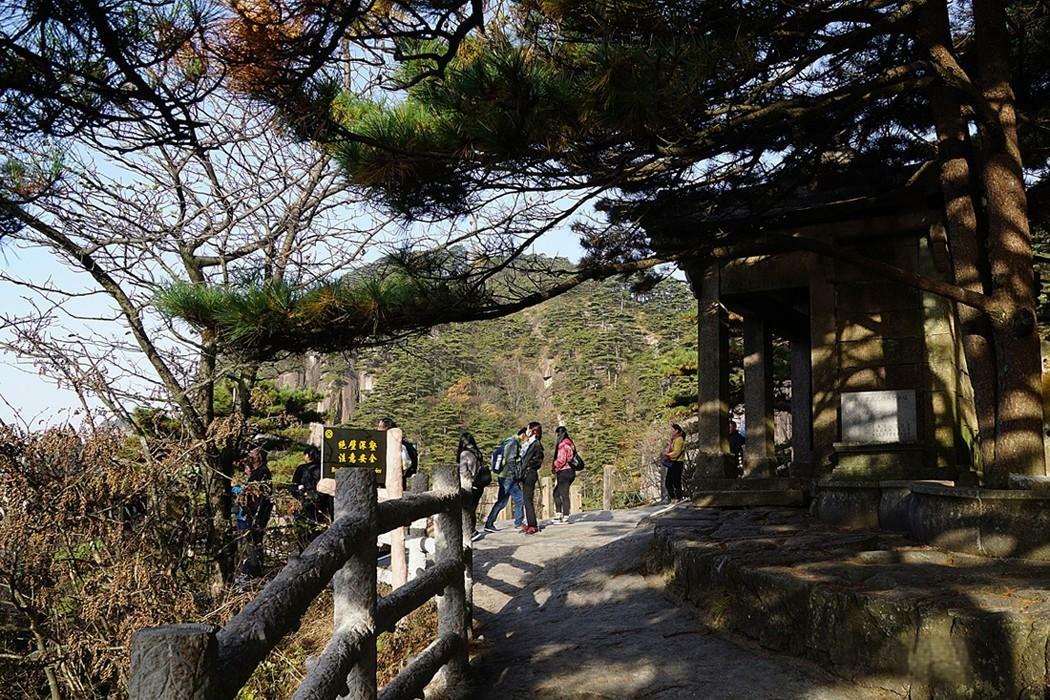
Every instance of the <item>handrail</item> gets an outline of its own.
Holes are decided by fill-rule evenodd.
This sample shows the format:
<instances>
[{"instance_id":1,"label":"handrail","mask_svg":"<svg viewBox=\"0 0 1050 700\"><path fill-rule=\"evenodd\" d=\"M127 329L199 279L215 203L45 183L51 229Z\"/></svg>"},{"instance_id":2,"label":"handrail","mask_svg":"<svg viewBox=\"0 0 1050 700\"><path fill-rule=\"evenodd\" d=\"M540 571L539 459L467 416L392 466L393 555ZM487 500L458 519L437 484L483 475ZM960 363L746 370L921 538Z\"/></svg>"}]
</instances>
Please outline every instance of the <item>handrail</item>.
<instances>
[{"instance_id":1,"label":"handrail","mask_svg":"<svg viewBox=\"0 0 1050 700\"><path fill-rule=\"evenodd\" d=\"M336 521L299 556L291 558L279 574L220 630L204 625L174 625L138 631L132 641L131 700L193 698L203 700L234 697L260 663L285 634L297 628L306 609L331 579L334 588L335 620L333 636L293 697L299 700L331 700L339 695L376 699L375 641L379 633L393 629L398 621L438 594L439 638L382 691L386 700L406 700L417 697L443 667L443 680L451 694L462 694L466 679L470 565L469 498L462 492L456 467L435 469L435 490L377 503L371 471L348 467L337 472ZM430 515L434 515L438 563L381 600L376 599L376 537Z\"/></svg>"},{"instance_id":2,"label":"handrail","mask_svg":"<svg viewBox=\"0 0 1050 700\"><path fill-rule=\"evenodd\" d=\"M409 526L412 522L444 512L451 508L458 497L457 493L442 493L432 491L416 494L407 494L398 499L380 502L378 506L378 530L380 534L388 532L396 528Z\"/></svg>"},{"instance_id":3,"label":"handrail","mask_svg":"<svg viewBox=\"0 0 1050 700\"><path fill-rule=\"evenodd\" d=\"M421 697L424 689L437 672L459 652L465 651L465 642L457 635L449 634L441 637L433 642L407 667L401 671L395 679L385 687L379 696L379 700L398 700Z\"/></svg>"},{"instance_id":4,"label":"handrail","mask_svg":"<svg viewBox=\"0 0 1050 700\"><path fill-rule=\"evenodd\" d=\"M285 634L297 629L302 616L347 559L352 548L369 534L366 523L349 518L340 518L326 531L319 535L299 557L292 557L279 574L271 581L236 615L217 633L218 651L218 670L223 678L223 685L234 685L238 688L246 682L253 672Z\"/></svg>"}]
</instances>

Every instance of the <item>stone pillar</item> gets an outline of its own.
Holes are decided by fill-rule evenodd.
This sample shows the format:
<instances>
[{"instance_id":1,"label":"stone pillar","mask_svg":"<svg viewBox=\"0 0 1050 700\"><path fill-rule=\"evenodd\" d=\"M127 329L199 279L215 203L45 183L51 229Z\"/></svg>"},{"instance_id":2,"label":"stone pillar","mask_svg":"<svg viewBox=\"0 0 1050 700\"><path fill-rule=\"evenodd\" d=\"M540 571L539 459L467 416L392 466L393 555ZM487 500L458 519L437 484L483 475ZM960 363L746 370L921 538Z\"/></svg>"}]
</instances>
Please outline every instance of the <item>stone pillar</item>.
<instances>
[{"instance_id":1,"label":"stone pillar","mask_svg":"<svg viewBox=\"0 0 1050 700\"><path fill-rule=\"evenodd\" d=\"M834 263L829 260L812 264L810 279L810 309L812 425L812 476L818 478L827 476L831 470L830 462L838 436L838 414L840 390L837 345L838 339L834 282L828 277L834 275Z\"/></svg>"},{"instance_id":2,"label":"stone pillar","mask_svg":"<svg viewBox=\"0 0 1050 700\"><path fill-rule=\"evenodd\" d=\"M386 496L388 500L395 500L402 497L404 489L402 453L403 431L399 428L391 428L387 432L386 479ZM404 585L408 579L408 570L407 553L405 547L405 528L399 527L390 531L389 535L391 563L392 587L396 589Z\"/></svg>"},{"instance_id":3,"label":"stone pillar","mask_svg":"<svg viewBox=\"0 0 1050 700\"><path fill-rule=\"evenodd\" d=\"M772 338L768 325L764 319L745 315L743 329L744 351L744 388L746 427L744 478L770 477L775 475L775 465L773 405Z\"/></svg>"},{"instance_id":4,"label":"stone pillar","mask_svg":"<svg viewBox=\"0 0 1050 700\"><path fill-rule=\"evenodd\" d=\"M790 341L791 369L791 389L792 461L789 468L790 477L807 478L812 474L812 398L811 377L812 373L810 343L808 339L795 339Z\"/></svg>"},{"instance_id":5,"label":"stone pillar","mask_svg":"<svg viewBox=\"0 0 1050 700\"><path fill-rule=\"evenodd\" d=\"M693 274L697 277L691 280L698 297L698 451L696 459L696 476L700 478L722 478L730 459L728 441L729 405L729 346L726 313L720 301L720 268L718 262L711 262Z\"/></svg>"}]
</instances>

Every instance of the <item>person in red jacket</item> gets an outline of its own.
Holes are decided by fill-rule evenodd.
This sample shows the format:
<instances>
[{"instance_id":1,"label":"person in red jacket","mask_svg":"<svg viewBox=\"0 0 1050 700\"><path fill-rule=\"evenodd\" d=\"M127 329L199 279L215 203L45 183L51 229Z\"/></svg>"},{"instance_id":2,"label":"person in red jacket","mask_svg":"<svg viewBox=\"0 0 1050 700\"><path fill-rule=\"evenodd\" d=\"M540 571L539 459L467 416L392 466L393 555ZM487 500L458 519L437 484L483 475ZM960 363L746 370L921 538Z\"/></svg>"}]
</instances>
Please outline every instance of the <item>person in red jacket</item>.
<instances>
[{"instance_id":1,"label":"person in red jacket","mask_svg":"<svg viewBox=\"0 0 1050 700\"><path fill-rule=\"evenodd\" d=\"M567 524L570 511L570 487L576 476L571 464L576 451L575 446L564 426L560 426L556 429L555 438L556 446L552 469L556 482L554 493L555 507L558 513L551 524Z\"/></svg>"}]
</instances>

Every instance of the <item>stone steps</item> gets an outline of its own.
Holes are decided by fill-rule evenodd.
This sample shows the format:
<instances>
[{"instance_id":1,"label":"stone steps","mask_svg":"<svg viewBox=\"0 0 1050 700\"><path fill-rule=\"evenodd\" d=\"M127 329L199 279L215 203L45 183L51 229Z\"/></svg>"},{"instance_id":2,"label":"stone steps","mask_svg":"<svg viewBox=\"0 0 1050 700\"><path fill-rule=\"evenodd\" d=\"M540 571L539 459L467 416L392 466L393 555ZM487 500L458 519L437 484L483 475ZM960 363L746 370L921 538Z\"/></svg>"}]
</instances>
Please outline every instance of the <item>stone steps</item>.
<instances>
[{"instance_id":1,"label":"stone steps","mask_svg":"<svg viewBox=\"0 0 1050 700\"><path fill-rule=\"evenodd\" d=\"M731 490L706 490L695 493L691 500L695 506L706 508L737 508L774 506L797 507L806 507L806 493L801 490L783 490L761 489L750 490L738 489Z\"/></svg>"},{"instance_id":2,"label":"stone steps","mask_svg":"<svg viewBox=\"0 0 1050 700\"><path fill-rule=\"evenodd\" d=\"M875 531L843 532L820 523L796 509L732 510L677 508L655 517L655 541L646 564L649 573L661 573L677 597L696 606L710 629L752 638L764 648L809 659L845 679L866 680L915 700L962 698L1050 698L1050 564L1020 560L995 560L949 553L915 543L898 534Z\"/></svg>"},{"instance_id":3,"label":"stone steps","mask_svg":"<svg viewBox=\"0 0 1050 700\"><path fill-rule=\"evenodd\" d=\"M691 485L694 491L725 491L742 490L747 491L770 490L806 490L807 482L803 479L783 477L764 477L762 478L705 478L692 480Z\"/></svg>"}]
</instances>

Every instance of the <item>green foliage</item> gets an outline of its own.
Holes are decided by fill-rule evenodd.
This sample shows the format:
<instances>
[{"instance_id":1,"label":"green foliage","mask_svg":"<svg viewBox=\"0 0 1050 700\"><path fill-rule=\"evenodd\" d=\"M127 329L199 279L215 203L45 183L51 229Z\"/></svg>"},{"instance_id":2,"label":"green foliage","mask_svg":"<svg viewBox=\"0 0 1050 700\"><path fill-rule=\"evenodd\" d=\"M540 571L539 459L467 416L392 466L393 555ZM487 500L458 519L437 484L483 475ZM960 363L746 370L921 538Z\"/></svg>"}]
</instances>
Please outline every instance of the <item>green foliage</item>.
<instances>
[{"instance_id":1,"label":"green foliage","mask_svg":"<svg viewBox=\"0 0 1050 700\"><path fill-rule=\"evenodd\" d=\"M286 282L257 284L250 281L234 286L209 286L176 281L161 290L154 300L159 311L169 317L182 319L196 327L213 332L226 352L256 359L269 359L281 353L311 350L344 350L428 328L448 318L449 308L466 313L492 303L489 295L467 278L439 268L444 259L421 259L417 255L415 260L391 262L388 267L308 287L300 287Z\"/></svg>"},{"instance_id":2,"label":"green foliage","mask_svg":"<svg viewBox=\"0 0 1050 700\"><path fill-rule=\"evenodd\" d=\"M442 327L409 342L361 354L358 365L374 375L373 390L362 399L351 422L366 426L383 416L392 416L418 446L423 468L454 461L459 431L470 430L485 453L531 419L545 424L548 453L554 427L563 421L594 470L583 477L588 481L598 478L600 464L615 464L630 472L652 449L641 436L664 431L669 420L678 417L695 402L696 351L695 346L696 304L686 284L667 279L645 296L633 295L625 282L611 280L587 285L543 305L501 319Z\"/></svg>"}]
</instances>

